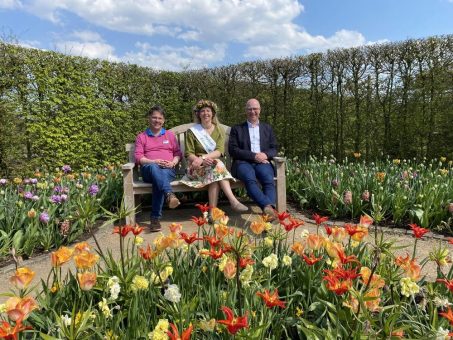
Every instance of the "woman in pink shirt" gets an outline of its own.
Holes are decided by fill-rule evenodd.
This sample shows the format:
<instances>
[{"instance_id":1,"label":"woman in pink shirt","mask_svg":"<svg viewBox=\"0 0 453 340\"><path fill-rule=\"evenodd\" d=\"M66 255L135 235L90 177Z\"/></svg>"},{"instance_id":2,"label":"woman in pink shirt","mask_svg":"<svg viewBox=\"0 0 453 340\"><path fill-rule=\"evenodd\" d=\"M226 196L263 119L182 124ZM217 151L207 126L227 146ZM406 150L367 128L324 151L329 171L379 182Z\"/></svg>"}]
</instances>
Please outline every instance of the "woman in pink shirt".
<instances>
[{"instance_id":1,"label":"woman in pink shirt","mask_svg":"<svg viewBox=\"0 0 453 340\"><path fill-rule=\"evenodd\" d=\"M148 117L149 127L143 132L138 135L135 142L135 157L136 163L140 165L143 181L152 184L152 203L151 222L150 227L151 231L161 231L160 219L162 215L162 208L165 200L171 210L176 208L180 203L172 191L170 183L175 179L175 172L174 168L178 163L182 156L180 148L173 132L166 130L163 126L165 119L165 111L159 106L153 106L148 113Z\"/></svg>"}]
</instances>

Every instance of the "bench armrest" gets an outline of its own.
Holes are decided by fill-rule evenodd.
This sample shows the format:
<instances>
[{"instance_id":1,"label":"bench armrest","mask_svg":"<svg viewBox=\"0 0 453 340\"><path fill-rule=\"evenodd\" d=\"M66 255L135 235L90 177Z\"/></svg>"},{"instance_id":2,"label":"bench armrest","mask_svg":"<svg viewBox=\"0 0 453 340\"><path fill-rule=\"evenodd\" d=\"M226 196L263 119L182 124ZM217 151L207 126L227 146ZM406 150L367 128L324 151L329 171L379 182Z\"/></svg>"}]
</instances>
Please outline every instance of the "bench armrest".
<instances>
[{"instance_id":1,"label":"bench armrest","mask_svg":"<svg viewBox=\"0 0 453 340\"><path fill-rule=\"evenodd\" d=\"M123 172L125 170L131 170L135 167L135 163L127 163L123 165L122 164L122 168Z\"/></svg>"},{"instance_id":2,"label":"bench armrest","mask_svg":"<svg viewBox=\"0 0 453 340\"><path fill-rule=\"evenodd\" d=\"M282 163L286 162L286 157L273 157L272 159L277 163Z\"/></svg>"}]
</instances>

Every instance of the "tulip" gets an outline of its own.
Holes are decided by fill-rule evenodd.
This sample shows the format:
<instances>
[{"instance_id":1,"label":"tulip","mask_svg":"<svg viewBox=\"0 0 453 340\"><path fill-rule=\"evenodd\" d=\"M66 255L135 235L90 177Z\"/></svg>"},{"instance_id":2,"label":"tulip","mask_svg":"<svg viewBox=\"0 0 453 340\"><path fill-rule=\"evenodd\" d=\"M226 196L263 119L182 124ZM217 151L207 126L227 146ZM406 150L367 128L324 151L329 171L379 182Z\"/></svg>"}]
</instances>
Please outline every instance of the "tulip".
<instances>
[{"instance_id":1,"label":"tulip","mask_svg":"<svg viewBox=\"0 0 453 340\"><path fill-rule=\"evenodd\" d=\"M84 273L77 273L78 280L80 288L85 291L91 290L96 283L97 276L96 273L86 272Z\"/></svg>"},{"instance_id":2,"label":"tulip","mask_svg":"<svg viewBox=\"0 0 453 340\"><path fill-rule=\"evenodd\" d=\"M221 308L227 318L224 320L217 320L217 323L223 324L227 326L227 329L230 334L235 335L240 329L249 327L248 326L247 317L247 315L234 317L233 311L228 307L225 306Z\"/></svg>"},{"instance_id":3,"label":"tulip","mask_svg":"<svg viewBox=\"0 0 453 340\"><path fill-rule=\"evenodd\" d=\"M15 296L8 299L5 304L6 312L8 316L12 321L25 320L32 311L38 308L36 301L31 297L26 297L22 298Z\"/></svg>"},{"instance_id":4,"label":"tulip","mask_svg":"<svg viewBox=\"0 0 453 340\"><path fill-rule=\"evenodd\" d=\"M22 267L17 269L14 275L10 278L10 282L19 289L22 289L27 288L33 279L35 275L35 272L26 267Z\"/></svg>"},{"instance_id":5,"label":"tulip","mask_svg":"<svg viewBox=\"0 0 453 340\"><path fill-rule=\"evenodd\" d=\"M74 251L75 250L62 246L64 247L60 247L57 251L51 253L51 258L52 266L54 267L58 267L65 263L69 261Z\"/></svg>"}]
</instances>

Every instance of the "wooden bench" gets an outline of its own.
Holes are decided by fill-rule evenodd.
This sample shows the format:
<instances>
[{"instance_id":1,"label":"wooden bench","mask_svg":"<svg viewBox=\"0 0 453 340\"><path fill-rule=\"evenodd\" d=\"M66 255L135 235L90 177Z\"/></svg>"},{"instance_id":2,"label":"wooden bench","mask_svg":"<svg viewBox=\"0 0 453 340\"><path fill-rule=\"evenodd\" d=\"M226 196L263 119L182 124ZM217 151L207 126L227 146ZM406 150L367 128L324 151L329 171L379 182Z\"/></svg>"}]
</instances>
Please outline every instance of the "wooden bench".
<instances>
[{"instance_id":1,"label":"wooden bench","mask_svg":"<svg viewBox=\"0 0 453 340\"><path fill-rule=\"evenodd\" d=\"M135 163L135 144L127 144L126 149L128 156L129 163L122 165L124 193L124 202L126 210L135 209L135 196L145 194L152 193L152 184L143 182L139 177L139 171L138 167ZM275 181L277 198L276 207L279 212L286 211L286 182L285 167L286 159L283 157L274 157L273 161L276 171ZM182 154L184 155L184 139L186 131L192 127L195 123L189 123L172 128L171 130L175 135L181 148ZM170 183L174 192L181 192L202 191L207 190L207 187L201 188L192 188L180 183L179 179ZM225 163L228 169L231 170L231 159L228 154L228 140L231 127L224 125L220 125L226 132L225 147ZM185 158L183 157L176 168L177 178L181 178L184 174L187 166ZM235 182L231 181L231 185L232 189L244 187L244 184L238 180ZM133 214L126 219L126 224L135 225L135 214Z\"/></svg>"}]
</instances>

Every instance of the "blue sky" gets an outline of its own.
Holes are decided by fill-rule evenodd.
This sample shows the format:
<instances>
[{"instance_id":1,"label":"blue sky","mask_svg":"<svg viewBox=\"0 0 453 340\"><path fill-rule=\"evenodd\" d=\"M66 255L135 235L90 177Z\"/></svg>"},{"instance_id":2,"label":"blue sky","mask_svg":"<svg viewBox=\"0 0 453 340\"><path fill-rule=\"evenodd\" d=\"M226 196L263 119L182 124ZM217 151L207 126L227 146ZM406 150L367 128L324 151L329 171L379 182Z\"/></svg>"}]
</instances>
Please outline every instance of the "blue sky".
<instances>
[{"instance_id":1,"label":"blue sky","mask_svg":"<svg viewBox=\"0 0 453 340\"><path fill-rule=\"evenodd\" d=\"M24 46L57 51L70 54L138 64L158 69L173 70L192 69L237 63L245 61L297 55L338 48L446 34L453 34L453 0L241 0L0 0L0 26L2 37L7 40L13 37L16 42Z\"/></svg>"}]
</instances>

